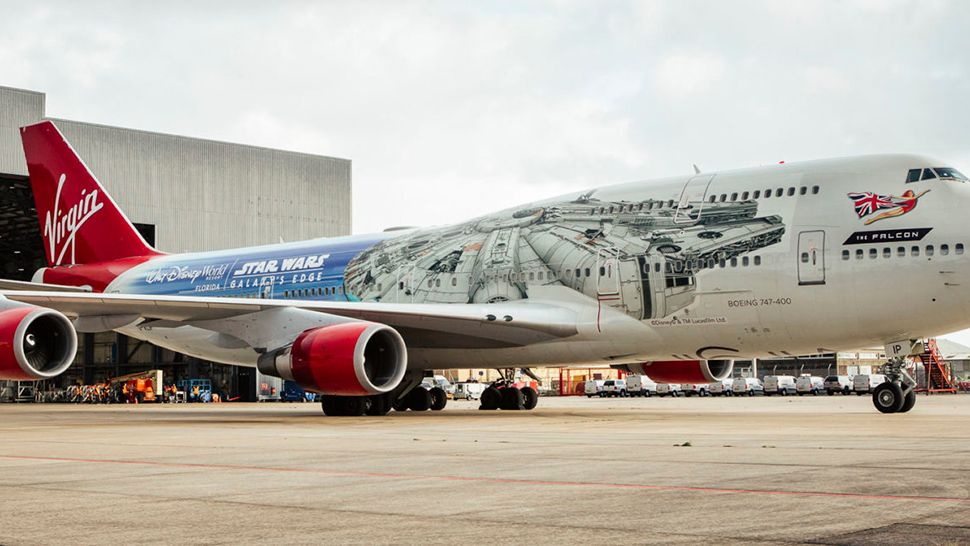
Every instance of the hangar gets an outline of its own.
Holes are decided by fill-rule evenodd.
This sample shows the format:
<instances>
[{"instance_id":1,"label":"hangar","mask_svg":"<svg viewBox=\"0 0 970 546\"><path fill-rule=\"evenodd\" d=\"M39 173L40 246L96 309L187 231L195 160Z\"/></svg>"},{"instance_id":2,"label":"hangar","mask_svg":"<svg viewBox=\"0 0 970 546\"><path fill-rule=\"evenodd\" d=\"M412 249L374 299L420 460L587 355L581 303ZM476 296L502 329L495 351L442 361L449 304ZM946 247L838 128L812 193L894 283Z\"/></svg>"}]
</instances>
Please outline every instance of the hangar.
<instances>
[{"instance_id":1,"label":"hangar","mask_svg":"<svg viewBox=\"0 0 970 546\"><path fill-rule=\"evenodd\" d=\"M351 230L352 164L347 159L266 148L48 117L45 93L0 86L0 256L4 257L0 278L29 281L35 271L46 264L18 127L48 119L53 120L150 244L165 252L187 252L238 247L349 234ZM181 376L197 377L201 374L223 381L227 391L247 393L246 383L256 383L251 371L201 362L115 334L85 334L81 338L77 362L60 381L93 383L107 376L115 377L135 370L158 369Z\"/></svg>"}]
</instances>

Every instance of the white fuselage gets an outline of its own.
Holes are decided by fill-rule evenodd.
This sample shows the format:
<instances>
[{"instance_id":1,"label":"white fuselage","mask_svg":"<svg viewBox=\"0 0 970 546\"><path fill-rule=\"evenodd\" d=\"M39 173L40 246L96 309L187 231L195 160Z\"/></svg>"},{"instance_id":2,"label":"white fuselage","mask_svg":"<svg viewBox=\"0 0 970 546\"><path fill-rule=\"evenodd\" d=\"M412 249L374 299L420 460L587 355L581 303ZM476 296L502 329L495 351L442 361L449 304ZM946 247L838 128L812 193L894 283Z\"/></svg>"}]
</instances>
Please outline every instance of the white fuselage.
<instances>
[{"instance_id":1,"label":"white fuselage","mask_svg":"<svg viewBox=\"0 0 970 546\"><path fill-rule=\"evenodd\" d=\"M970 327L970 257L962 213L970 202L970 186L961 181L941 178L906 183L908 170L946 165L921 156L889 155L795 163L611 186L519 207L452 226L359 238L339 238L215 253L167 256L136 267L115 280L105 292L212 295L253 298L455 304L531 301L558 302L578 309L577 336L525 346L476 350L408 347L411 367L444 368L579 364L799 355L878 345L889 341L930 336ZM208 330L184 326L175 329L126 327L123 333L204 359L253 366L256 355L251 349L212 346ZM309 260L283 271L279 253L336 264L330 271ZM855 205L871 200L871 212L861 216ZM206 272L191 278L193 266L212 273L207 283Z\"/></svg>"}]
</instances>

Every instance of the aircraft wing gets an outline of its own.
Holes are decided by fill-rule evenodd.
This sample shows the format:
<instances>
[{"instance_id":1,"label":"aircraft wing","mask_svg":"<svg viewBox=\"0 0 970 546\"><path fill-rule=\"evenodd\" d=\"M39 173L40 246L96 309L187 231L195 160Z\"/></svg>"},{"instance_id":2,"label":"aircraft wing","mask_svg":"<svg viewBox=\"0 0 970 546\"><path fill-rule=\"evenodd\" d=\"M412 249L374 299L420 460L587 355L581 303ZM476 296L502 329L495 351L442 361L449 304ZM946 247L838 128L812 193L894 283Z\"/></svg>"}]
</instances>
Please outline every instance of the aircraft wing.
<instances>
[{"instance_id":1,"label":"aircraft wing","mask_svg":"<svg viewBox=\"0 0 970 546\"><path fill-rule=\"evenodd\" d=\"M575 302L547 302L528 300L490 304L415 304L364 302L335 302L312 300L271 300L236 298L115 294L41 291L2 291L1 293L7 299L57 310L70 317L94 319L108 318L103 323L110 324L110 317L124 317L127 324L140 319L158 326L197 325L207 327L245 315L280 309L297 309L385 324L398 330L411 347L484 348L521 346L576 335L579 311Z\"/></svg>"}]
</instances>

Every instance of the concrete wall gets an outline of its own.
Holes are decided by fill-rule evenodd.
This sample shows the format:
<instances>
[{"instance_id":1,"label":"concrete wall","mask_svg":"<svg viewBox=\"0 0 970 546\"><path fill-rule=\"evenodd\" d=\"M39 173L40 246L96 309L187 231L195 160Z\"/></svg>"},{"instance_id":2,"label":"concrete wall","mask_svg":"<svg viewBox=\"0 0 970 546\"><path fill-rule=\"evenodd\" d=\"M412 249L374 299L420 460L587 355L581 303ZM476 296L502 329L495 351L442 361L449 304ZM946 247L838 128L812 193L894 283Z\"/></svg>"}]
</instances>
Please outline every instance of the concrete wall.
<instances>
[{"instance_id":1,"label":"concrete wall","mask_svg":"<svg viewBox=\"0 0 970 546\"><path fill-rule=\"evenodd\" d=\"M209 250L347 234L351 231L351 164L349 160L113 127L61 119L53 119L94 173L133 222L156 224L157 245L162 251L179 252ZM27 174L17 127L44 119L44 94L0 87L0 173Z\"/></svg>"}]
</instances>

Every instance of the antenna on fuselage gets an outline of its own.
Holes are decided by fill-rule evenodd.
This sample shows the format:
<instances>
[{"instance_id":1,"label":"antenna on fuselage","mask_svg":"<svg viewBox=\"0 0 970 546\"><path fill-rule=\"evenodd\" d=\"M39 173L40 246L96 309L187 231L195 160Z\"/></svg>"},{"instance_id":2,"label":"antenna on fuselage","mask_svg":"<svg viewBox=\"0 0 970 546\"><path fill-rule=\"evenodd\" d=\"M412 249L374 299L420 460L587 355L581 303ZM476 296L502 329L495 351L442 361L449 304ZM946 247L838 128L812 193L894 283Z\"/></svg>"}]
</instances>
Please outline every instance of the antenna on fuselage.
<instances>
[{"instance_id":1,"label":"antenna on fuselage","mask_svg":"<svg viewBox=\"0 0 970 546\"><path fill-rule=\"evenodd\" d=\"M701 174L701 171L697 165L698 164L694 164L692 165L695 173L695 175L697 175Z\"/></svg>"}]
</instances>

